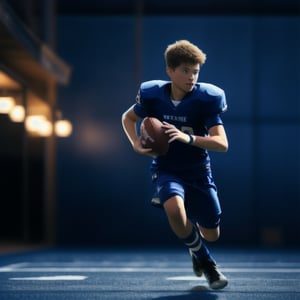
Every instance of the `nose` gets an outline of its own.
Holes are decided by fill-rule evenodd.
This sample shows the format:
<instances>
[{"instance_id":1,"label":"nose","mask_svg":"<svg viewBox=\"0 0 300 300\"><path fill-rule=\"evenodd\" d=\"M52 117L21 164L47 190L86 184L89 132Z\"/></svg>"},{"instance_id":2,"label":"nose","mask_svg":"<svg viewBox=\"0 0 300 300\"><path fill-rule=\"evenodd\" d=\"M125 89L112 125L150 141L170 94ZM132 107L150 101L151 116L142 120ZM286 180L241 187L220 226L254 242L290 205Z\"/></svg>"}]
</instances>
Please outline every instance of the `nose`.
<instances>
[{"instance_id":1,"label":"nose","mask_svg":"<svg viewBox=\"0 0 300 300\"><path fill-rule=\"evenodd\" d=\"M196 77L196 75L192 73L191 73L189 77L190 82L191 81L194 81Z\"/></svg>"}]
</instances>

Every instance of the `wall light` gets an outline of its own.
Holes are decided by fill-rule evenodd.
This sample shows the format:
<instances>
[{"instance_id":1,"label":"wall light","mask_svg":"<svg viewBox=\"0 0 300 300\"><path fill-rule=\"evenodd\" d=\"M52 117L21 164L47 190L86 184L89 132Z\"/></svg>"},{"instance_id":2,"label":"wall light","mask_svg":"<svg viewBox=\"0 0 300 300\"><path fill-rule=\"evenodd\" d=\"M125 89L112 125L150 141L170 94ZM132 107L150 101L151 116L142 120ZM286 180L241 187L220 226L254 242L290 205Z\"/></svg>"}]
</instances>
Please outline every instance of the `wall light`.
<instances>
[{"instance_id":1,"label":"wall light","mask_svg":"<svg viewBox=\"0 0 300 300\"><path fill-rule=\"evenodd\" d=\"M53 130L53 127L51 122L43 115L29 115L31 116L27 116L25 122L25 127L27 131L33 134L46 137L51 135Z\"/></svg>"},{"instance_id":2,"label":"wall light","mask_svg":"<svg viewBox=\"0 0 300 300\"><path fill-rule=\"evenodd\" d=\"M9 115L10 119L14 122L23 122L25 118L25 108L21 105L17 105L12 108L12 109L9 113Z\"/></svg>"},{"instance_id":3,"label":"wall light","mask_svg":"<svg viewBox=\"0 0 300 300\"><path fill-rule=\"evenodd\" d=\"M31 115L26 117L25 126L28 131L33 132L37 132L39 128L46 119L46 117L42 115Z\"/></svg>"},{"instance_id":4,"label":"wall light","mask_svg":"<svg viewBox=\"0 0 300 300\"><path fill-rule=\"evenodd\" d=\"M13 97L5 96L0 96L0 113L3 114L7 114L11 111L15 104L15 101Z\"/></svg>"},{"instance_id":5,"label":"wall light","mask_svg":"<svg viewBox=\"0 0 300 300\"><path fill-rule=\"evenodd\" d=\"M70 121L63 119L65 120L56 120L54 128L56 136L61 137L67 137L71 135L72 131L72 125Z\"/></svg>"},{"instance_id":6,"label":"wall light","mask_svg":"<svg viewBox=\"0 0 300 300\"><path fill-rule=\"evenodd\" d=\"M52 123L48 120L47 119L43 121L38 131L38 133L40 136L47 137L51 135L53 131L53 127Z\"/></svg>"}]
</instances>

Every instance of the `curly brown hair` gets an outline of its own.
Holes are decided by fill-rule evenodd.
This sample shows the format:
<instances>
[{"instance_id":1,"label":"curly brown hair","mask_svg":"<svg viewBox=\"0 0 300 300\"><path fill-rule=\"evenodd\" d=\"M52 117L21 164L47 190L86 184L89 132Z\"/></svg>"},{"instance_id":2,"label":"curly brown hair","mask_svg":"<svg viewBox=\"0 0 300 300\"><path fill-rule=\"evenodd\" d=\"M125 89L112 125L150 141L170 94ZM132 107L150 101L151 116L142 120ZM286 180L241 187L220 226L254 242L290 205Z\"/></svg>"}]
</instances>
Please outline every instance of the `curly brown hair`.
<instances>
[{"instance_id":1,"label":"curly brown hair","mask_svg":"<svg viewBox=\"0 0 300 300\"><path fill-rule=\"evenodd\" d=\"M204 64L206 60L206 54L200 49L197 46L186 40L179 40L174 43L169 45L166 49L164 54L166 65L171 68L174 69L183 63L192 64L192 65L196 64L200 64L200 66Z\"/></svg>"}]
</instances>

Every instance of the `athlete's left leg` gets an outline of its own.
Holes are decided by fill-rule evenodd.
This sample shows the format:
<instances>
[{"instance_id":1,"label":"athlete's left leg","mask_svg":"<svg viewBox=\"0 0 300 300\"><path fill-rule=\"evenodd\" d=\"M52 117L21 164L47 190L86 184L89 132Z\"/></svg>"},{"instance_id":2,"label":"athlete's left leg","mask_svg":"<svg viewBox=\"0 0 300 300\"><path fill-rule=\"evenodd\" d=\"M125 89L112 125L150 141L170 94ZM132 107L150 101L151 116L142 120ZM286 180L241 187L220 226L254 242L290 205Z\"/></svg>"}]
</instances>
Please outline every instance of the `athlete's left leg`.
<instances>
[{"instance_id":1,"label":"athlete's left leg","mask_svg":"<svg viewBox=\"0 0 300 300\"><path fill-rule=\"evenodd\" d=\"M187 217L184 205L184 200L178 195L174 195L164 202L163 206L169 222L171 228L178 238L183 239L190 235L193 225Z\"/></svg>"}]
</instances>

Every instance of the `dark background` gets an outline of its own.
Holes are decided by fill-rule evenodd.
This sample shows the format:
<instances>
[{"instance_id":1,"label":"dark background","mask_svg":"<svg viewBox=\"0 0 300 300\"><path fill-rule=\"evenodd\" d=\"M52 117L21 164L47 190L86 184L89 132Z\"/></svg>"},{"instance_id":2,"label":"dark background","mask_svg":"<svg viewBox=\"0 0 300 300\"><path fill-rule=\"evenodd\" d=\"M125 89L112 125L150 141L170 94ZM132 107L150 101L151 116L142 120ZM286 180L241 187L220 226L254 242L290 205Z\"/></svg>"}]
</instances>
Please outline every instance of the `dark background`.
<instances>
[{"instance_id":1,"label":"dark background","mask_svg":"<svg viewBox=\"0 0 300 300\"><path fill-rule=\"evenodd\" d=\"M224 214L222 220L222 236L220 243L240 243L244 244L275 243L295 244L295 239L300 233L298 218L300 211L299 175L300 131L300 31L299 16L229 14L219 15L164 15L167 11L163 7L159 15L149 14L140 16L122 15L79 15L60 15L58 19L57 38L58 51L73 67L73 79L71 85L60 91L60 102L74 121L74 133L71 138L60 143L58 149L58 172L59 236L61 242L134 243L163 243L176 242L165 220L163 212L152 208L149 203L152 191L148 170L149 160L134 153L122 130L120 121L121 113L134 102L139 81L158 78L166 79L163 53L166 45L180 39L188 39L200 46L209 58L200 73L200 81L211 82L225 89L229 107L228 112L223 116L230 143L229 153L223 154L212 154L214 175L218 186ZM171 7L179 6L179 2L173 1ZM212 6L207 11L214 12ZM187 4L183 9L188 12Z\"/></svg>"},{"instance_id":2,"label":"dark background","mask_svg":"<svg viewBox=\"0 0 300 300\"><path fill-rule=\"evenodd\" d=\"M167 45L179 39L187 39L196 44L207 54L207 61L201 71L199 80L216 84L225 90L229 109L223 116L230 145L228 153L211 153L214 177L218 187L223 211L220 245L240 245L299 246L300 184L300 30L299 1L244 1L204 1L57 1L56 50L72 67L72 79L69 85L59 89L58 98L61 108L73 124L73 135L57 142L57 190L56 195L57 217L57 242L61 245L180 245L169 228L163 212L150 206L150 200L153 192L148 169L150 160L133 152L121 126L121 115L134 101L140 82L152 79L166 79L163 53Z\"/></svg>"}]
</instances>

